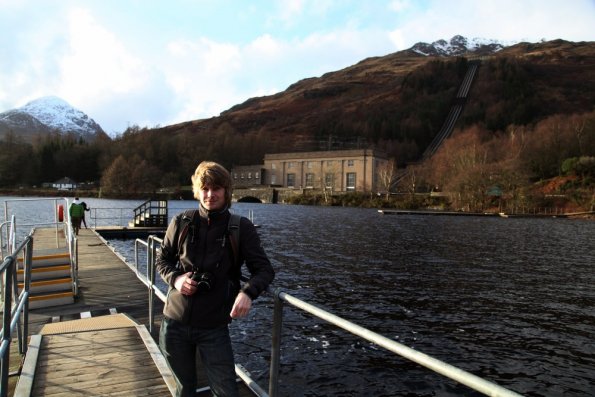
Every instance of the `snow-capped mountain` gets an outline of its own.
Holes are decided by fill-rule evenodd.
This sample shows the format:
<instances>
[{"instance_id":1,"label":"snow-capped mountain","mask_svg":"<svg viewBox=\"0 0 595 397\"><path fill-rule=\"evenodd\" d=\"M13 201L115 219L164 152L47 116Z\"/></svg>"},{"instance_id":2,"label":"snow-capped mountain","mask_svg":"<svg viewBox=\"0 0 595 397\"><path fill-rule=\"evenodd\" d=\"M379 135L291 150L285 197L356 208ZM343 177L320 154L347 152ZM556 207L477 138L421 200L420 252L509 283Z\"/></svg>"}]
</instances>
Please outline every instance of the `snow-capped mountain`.
<instances>
[{"instance_id":1,"label":"snow-capped mountain","mask_svg":"<svg viewBox=\"0 0 595 397\"><path fill-rule=\"evenodd\" d=\"M461 35L456 35L447 42L446 40L439 40L430 44L422 42L416 43L410 50L424 56L458 56L468 54L483 55L487 55L495 53L514 43L502 43L494 40L475 38L469 40Z\"/></svg>"},{"instance_id":2,"label":"snow-capped mountain","mask_svg":"<svg viewBox=\"0 0 595 397\"><path fill-rule=\"evenodd\" d=\"M88 141L92 141L100 135L107 136L103 130L96 122L81 111L73 107L65 101L60 98L53 96L48 96L37 99L28 103L24 106L19 108L0 113L0 135L4 135L11 130L16 135L21 136L27 140L36 135L42 135L54 132L62 134L74 134Z\"/></svg>"}]
</instances>

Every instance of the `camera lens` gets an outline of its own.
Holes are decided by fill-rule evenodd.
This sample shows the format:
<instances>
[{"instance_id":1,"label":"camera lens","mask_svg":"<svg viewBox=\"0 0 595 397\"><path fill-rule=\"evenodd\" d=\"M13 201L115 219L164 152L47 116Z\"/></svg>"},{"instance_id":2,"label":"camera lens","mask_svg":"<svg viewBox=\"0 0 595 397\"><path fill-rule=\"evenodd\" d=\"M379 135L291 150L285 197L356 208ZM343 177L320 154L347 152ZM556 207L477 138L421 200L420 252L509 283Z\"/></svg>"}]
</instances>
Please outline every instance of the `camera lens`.
<instances>
[{"instance_id":1,"label":"camera lens","mask_svg":"<svg viewBox=\"0 0 595 397\"><path fill-rule=\"evenodd\" d=\"M195 274L192 276L193 280L197 281L197 292L202 293L204 293L210 291L214 280L211 274L207 272L203 273Z\"/></svg>"}]
</instances>

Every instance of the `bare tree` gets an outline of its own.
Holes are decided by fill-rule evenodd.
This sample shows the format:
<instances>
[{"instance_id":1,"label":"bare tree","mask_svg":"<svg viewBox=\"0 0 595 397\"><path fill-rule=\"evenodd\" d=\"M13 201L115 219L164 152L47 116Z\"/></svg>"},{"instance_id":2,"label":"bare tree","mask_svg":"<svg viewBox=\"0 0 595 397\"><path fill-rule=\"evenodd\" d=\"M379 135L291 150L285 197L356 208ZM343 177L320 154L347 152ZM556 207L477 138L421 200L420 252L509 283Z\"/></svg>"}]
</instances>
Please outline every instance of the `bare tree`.
<instances>
[{"instance_id":1,"label":"bare tree","mask_svg":"<svg viewBox=\"0 0 595 397\"><path fill-rule=\"evenodd\" d=\"M385 192L386 198L387 200L390 196L390 192L396 183L397 169L397 164L395 159L391 157L391 159L381 164L377 168L377 173L379 185L380 189Z\"/></svg>"}]
</instances>

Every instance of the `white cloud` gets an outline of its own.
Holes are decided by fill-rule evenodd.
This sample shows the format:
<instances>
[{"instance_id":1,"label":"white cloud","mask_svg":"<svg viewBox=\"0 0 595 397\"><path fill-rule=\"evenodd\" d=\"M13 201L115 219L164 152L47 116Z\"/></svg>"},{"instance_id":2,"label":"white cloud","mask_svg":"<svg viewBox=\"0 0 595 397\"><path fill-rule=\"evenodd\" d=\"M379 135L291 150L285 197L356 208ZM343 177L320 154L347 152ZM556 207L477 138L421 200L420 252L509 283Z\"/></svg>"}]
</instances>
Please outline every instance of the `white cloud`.
<instances>
[{"instance_id":1,"label":"white cloud","mask_svg":"<svg viewBox=\"0 0 595 397\"><path fill-rule=\"evenodd\" d=\"M388 9L395 12L401 12L410 8L410 2L407 0L394 0L389 2Z\"/></svg>"},{"instance_id":2,"label":"white cloud","mask_svg":"<svg viewBox=\"0 0 595 397\"><path fill-rule=\"evenodd\" d=\"M69 13L68 18L67 47L64 56L60 59L61 80L59 90L60 95L76 102L89 102L94 99L131 92L140 88L147 82L149 72L142 60L129 52L120 42L116 36L98 24L89 11L84 9L74 9Z\"/></svg>"},{"instance_id":3,"label":"white cloud","mask_svg":"<svg viewBox=\"0 0 595 397\"><path fill-rule=\"evenodd\" d=\"M574 41L584 40L587 32L595 32L592 28L595 23L595 3L591 0L578 0L562 2L557 1L529 0L522 1L510 0L487 1L465 0L444 1L436 0L427 3L426 9L407 9L407 18L399 21L390 32L391 40L402 50L420 41L431 42L441 39L449 39L457 33L471 39L477 37L508 42L525 40L534 42L543 39L552 40L558 38ZM406 10L400 7L401 2L396 1L391 9L400 11Z\"/></svg>"},{"instance_id":4,"label":"white cloud","mask_svg":"<svg viewBox=\"0 0 595 397\"><path fill-rule=\"evenodd\" d=\"M168 55L161 65L166 80L175 92L180 109L172 119L178 122L217 114L224 109L236 103L239 96L237 89L230 84L230 77L237 73L241 66L241 60L239 48L230 44L220 43L204 38L195 41L183 40L174 41L169 44L167 50Z\"/></svg>"}]
</instances>

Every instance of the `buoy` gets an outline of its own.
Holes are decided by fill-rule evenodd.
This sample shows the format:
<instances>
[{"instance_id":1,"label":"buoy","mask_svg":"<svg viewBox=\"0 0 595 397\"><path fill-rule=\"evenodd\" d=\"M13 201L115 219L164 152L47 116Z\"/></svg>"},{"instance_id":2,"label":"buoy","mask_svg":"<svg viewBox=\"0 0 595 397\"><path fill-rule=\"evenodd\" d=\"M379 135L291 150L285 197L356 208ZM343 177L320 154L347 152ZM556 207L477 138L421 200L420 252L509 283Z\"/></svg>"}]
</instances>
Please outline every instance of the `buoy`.
<instances>
[{"instance_id":1,"label":"buoy","mask_svg":"<svg viewBox=\"0 0 595 397\"><path fill-rule=\"evenodd\" d=\"M58 208L58 218L59 222L63 222L64 218L64 209L63 205L59 205Z\"/></svg>"}]
</instances>

